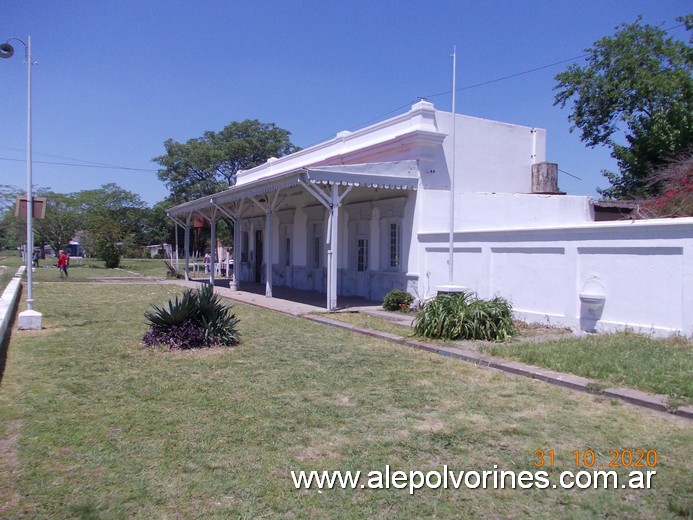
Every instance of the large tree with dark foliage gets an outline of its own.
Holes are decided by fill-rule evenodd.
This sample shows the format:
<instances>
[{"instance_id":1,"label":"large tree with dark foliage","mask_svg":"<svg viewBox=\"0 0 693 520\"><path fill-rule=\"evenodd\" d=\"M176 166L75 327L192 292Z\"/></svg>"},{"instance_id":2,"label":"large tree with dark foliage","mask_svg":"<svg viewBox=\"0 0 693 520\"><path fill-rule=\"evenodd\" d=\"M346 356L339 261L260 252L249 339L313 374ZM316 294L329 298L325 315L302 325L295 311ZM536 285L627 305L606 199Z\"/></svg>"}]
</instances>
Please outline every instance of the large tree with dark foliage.
<instances>
[{"instance_id":1,"label":"large tree with dark foliage","mask_svg":"<svg viewBox=\"0 0 693 520\"><path fill-rule=\"evenodd\" d=\"M621 24L614 35L600 39L587 52L585 66L572 65L565 71L557 75L555 104L564 107L572 101L572 112L568 119L581 133L581 140L591 147L603 145L611 148L613 156L617 161L620 172L603 171L612 186L598 191L607 198L630 199L652 198L668 188L650 178L652 172L683 152L690 152L693 141L693 47L689 43L669 37L667 30L660 27L644 24L639 17L634 24ZM693 23L693 15L678 19L689 31Z\"/></svg>"},{"instance_id":2,"label":"large tree with dark foliage","mask_svg":"<svg viewBox=\"0 0 693 520\"><path fill-rule=\"evenodd\" d=\"M240 122L232 122L219 132L208 131L201 137L191 139L184 143L180 143L171 139L164 142L166 153L152 160L162 166L158 175L171 191L171 200L178 203L194 199L220 191L234 185L239 170L246 170L264 163L271 157L280 157L298 150L289 140L290 132L277 127L272 123L262 123L257 120L247 120Z\"/></svg>"}]
</instances>

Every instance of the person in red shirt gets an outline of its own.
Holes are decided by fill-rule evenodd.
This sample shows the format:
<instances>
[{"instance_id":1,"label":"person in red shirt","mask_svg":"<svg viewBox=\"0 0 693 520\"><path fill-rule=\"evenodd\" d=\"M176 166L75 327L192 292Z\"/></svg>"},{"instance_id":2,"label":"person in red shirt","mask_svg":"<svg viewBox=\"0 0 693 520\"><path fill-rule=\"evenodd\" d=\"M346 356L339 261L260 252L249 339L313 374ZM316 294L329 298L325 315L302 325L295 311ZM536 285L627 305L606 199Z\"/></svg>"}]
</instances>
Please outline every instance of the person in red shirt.
<instances>
[{"instance_id":1,"label":"person in red shirt","mask_svg":"<svg viewBox=\"0 0 693 520\"><path fill-rule=\"evenodd\" d=\"M66 278L68 275L68 258L66 254L61 249L59 252L57 267L59 268L61 277L65 276Z\"/></svg>"}]
</instances>

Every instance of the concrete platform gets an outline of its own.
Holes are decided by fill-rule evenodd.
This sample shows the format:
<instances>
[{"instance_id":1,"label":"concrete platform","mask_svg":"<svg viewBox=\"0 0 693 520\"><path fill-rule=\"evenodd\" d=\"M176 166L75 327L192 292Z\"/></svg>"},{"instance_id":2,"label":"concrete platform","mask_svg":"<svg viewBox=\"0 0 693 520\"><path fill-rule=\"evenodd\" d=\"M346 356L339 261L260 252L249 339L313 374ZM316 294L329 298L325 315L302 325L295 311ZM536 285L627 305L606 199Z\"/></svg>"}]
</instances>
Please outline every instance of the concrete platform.
<instances>
[{"instance_id":1,"label":"concrete platform","mask_svg":"<svg viewBox=\"0 0 693 520\"><path fill-rule=\"evenodd\" d=\"M269 298L265 296L265 284L260 284L245 282L240 285L239 290L229 289L230 279L215 279L215 292L219 295L245 303L263 307L296 316L314 313L327 312L327 294L314 291L307 291L279 286L274 286L272 290L273 296ZM338 310L344 310L365 307L380 308L381 302L370 301L364 298L357 297L339 296L337 300ZM167 280L167 282L192 288L197 288L202 283L208 283L209 278L196 278L187 282L183 280Z\"/></svg>"}]
</instances>

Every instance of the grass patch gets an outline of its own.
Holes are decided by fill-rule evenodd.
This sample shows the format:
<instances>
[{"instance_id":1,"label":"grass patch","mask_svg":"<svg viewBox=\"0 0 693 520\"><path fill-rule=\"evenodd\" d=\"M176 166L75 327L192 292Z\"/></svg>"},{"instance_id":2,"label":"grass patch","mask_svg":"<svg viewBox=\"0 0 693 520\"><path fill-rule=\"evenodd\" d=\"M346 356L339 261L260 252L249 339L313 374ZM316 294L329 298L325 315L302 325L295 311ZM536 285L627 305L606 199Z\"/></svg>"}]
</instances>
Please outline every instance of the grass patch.
<instances>
[{"instance_id":1,"label":"grass patch","mask_svg":"<svg viewBox=\"0 0 693 520\"><path fill-rule=\"evenodd\" d=\"M33 274L34 283L53 282L67 284L77 282L92 282L102 278L144 276L165 279L167 269L162 259L133 259L127 258L122 260L120 268L112 269L106 268L104 261L92 258L85 258L80 265L76 260L71 261L71 265L68 271L68 278L61 278L59 270L52 265L58 260L51 258L40 261L40 265ZM20 257L10 257L0 261L3 265L14 266L9 269L14 274L18 266L22 264Z\"/></svg>"},{"instance_id":2,"label":"grass patch","mask_svg":"<svg viewBox=\"0 0 693 520\"><path fill-rule=\"evenodd\" d=\"M598 380L607 386L624 386L668 396L686 404L693 404L693 342L681 337L661 339L628 332L605 334L540 343L506 344L485 346L481 350L492 355L514 359L531 364Z\"/></svg>"},{"instance_id":3,"label":"grass patch","mask_svg":"<svg viewBox=\"0 0 693 520\"><path fill-rule=\"evenodd\" d=\"M16 269L10 268L4 266L0 266L0 295L4 291L16 272Z\"/></svg>"},{"instance_id":4,"label":"grass patch","mask_svg":"<svg viewBox=\"0 0 693 520\"><path fill-rule=\"evenodd\" d=\"M120 268L125 271L129 271L146 276L161 278L166 278L166 274L168 271L163 259L139 259L125 258L122 259ZM180 260L181 271L184 265L184 260Z\"/></svg>"},{"instance_id":5,"label":"grass patch","mask_svg":"<svg viewBox=\"0 0 693 520\"><path fill-rule=\"evenodd\" d=\"M0 251L0 294L2 293L16 273L19 267L24 264L21 257L15 253L13 254L6 251Z\"/></svg>"},{"instance_id":6,"label":"grass patch","mask_svg":"<svg viewBox=\"0 0 693 520\"><path fill-rule=\"evenodd\" d=\"M689 423L528 380L477 368L459 362L254 307L234 304L244 338L239 348L176 352L143 349L139 342L147 326L142 314L151 304L183 292L171 285L115 285L38 283L34 294L46 328L40 331L13 331L7 368L0 390L0 517L196 518L283 517L294 518L377 518L478 517L513 518L595 517L662 518L693 512L691 444L693 433ZM534 470L534 450L555 450L556 466L547 470L554 481L563 469L575 470L572 450L593 449L599 462L608 461L609 449L657 449L659 458L653 490L420 490L413 498L404 490L295 490L289 470L383 470L386 464L399 470L441 470L444 464L455 470Z\"/></svg>"},{"instance_id":7,"label":"grass patch","mask_svg":"<svg viewBox=\"0 0 693 520\"><path fill-rule=\"evenodd\" d=\"M397 324L386 318L378 316L374 316L358 312L334 312L330 313L317 313L318 315L323 316L329 319L376 331L399 335L403 337L411 336L412 332L411 327ZM404 312L402 318L407 318Z\"/></svg>"}]
</instances>

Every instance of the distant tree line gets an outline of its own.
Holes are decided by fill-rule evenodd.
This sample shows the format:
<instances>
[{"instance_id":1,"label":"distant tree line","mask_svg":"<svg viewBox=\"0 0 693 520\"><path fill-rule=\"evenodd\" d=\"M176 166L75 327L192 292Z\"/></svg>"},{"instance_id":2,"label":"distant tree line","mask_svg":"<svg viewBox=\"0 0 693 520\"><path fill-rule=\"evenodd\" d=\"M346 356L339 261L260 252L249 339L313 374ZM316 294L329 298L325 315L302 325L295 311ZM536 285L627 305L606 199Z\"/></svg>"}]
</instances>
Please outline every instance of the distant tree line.
<instances>
[{"instance_id":1,"label":"distant tree line","mask_svg":"<svg viewBox=\"0 0 693 520\"><path fill-rule=\"evenodd\" d=\"M36 190L36 196L47 197L45 219L35 219L33 223L35 247L49 246L56 252L62 249L76 237L89 253L106 261L109 267L117 267L121 256L128 246L139 246L170 241L173 236L173 224L166 216L167 202L160 203L151 208L137 195L111 183L95 189L63 194L40 188ZM20 188L0 185L0 249L15 249L26 242L26 218L22 216L14 217L14 207L16 196L25 192Z\"/></svg>"}]
</instances>

